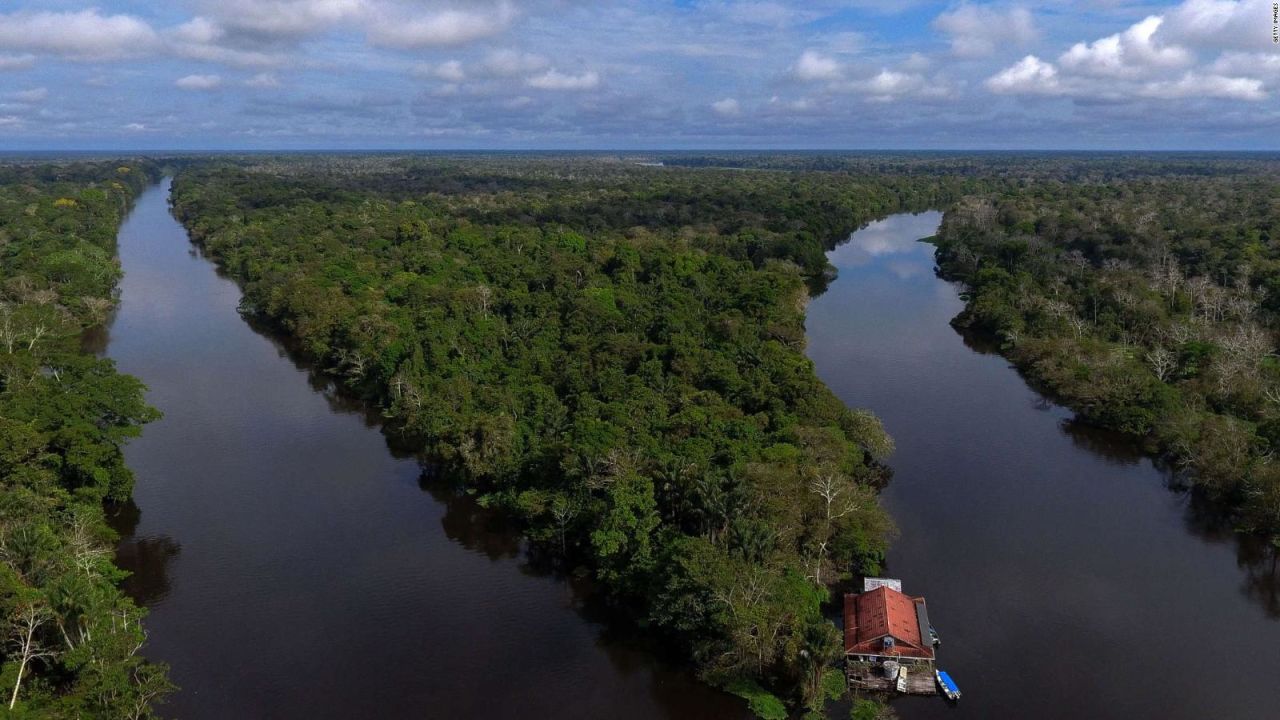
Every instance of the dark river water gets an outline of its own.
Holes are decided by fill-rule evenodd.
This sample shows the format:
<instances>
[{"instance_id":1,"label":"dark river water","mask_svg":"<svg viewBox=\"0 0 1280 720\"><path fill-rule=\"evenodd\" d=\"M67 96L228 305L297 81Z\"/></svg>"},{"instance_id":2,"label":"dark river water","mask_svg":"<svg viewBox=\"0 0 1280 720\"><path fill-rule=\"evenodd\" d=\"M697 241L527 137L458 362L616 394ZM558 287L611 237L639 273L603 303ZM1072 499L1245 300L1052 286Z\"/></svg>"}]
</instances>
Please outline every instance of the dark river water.
<instances>
[{"instance_id":1,"label":"dark river water","mask_svg":"<svg viewBox=\"0 0 1280 720\"><path fill-rule=\"evenodd\" d=\"M904 720L927 718L1280 718L1280 583L1275 552L1236 539L1212 509L1189 493L1171 491L1169 476L1122 439L1074 424L1070 413L1033 392L1006 362L947 325L962 307L956 288L933 275L932 246L915 240L934 234L940 214L898 215L864 228L829 255L840 276L808 309L809 352L822 379L849 405L869 408L883 419L898 448L891 461L895 474L883 497L902 530L888 559L888 575L901 578L906 592L928 597L930 617L943 639L938 662L959 683L964 696L954 708L938 698L908 698L893 703Z\"/></svg>"},{"instance_id":2,"label":"dark river water","mask_svg":"<svg viewBox=\"0 0 1280 720\"><path fill-rule=\"evenodd\" d=\"M125 274L120 309L107 337L98 339L122 369L149 384L149 401L166 414L126 448L127 462L137 475L135 506L120 510L122 564L135 572L126 589L149 608L147 656L171 664L173 679L182 689L163 710L167 716L186 718L729 718L744 716L741 702L695 683L685 672L665 666L633 639L613 636L583 591L533 568L517 536L463 497L424 483L417 461L392 453L375 423L236 314L240 291L192 248L184 230L167 212L168 182L144 194L120 232L119 250Z\"/></svg>"}]
</instances>

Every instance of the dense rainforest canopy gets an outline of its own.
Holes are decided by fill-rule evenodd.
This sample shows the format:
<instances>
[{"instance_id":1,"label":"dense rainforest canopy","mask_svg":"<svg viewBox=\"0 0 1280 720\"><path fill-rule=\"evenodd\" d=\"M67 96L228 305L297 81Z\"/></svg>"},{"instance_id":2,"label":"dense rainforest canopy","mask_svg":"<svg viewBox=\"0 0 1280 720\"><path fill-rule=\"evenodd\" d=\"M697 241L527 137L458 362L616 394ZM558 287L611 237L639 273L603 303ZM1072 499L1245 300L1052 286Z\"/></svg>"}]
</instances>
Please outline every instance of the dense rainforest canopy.
<instances>
[{"instance_id":1,"label":"dense rainforest canopy","mask_svg":"<svg viewBox=\"0 0 1280 720\"><path fill-rule=\"evenodd\" d=\"M966 309L956 323L1000 335L1005 350L1028 374L1095 424L1142 436L1176 463L1180 475L1235 510L1238 529L1264 533L1280 546L1280 466L1274 460L1280 445L1280 362L1275 355L1280 306L1280 166L1257 159L1251 163L1178 163L1161 172L1067 182L1039 178L970 196L947 213L938 238L938 259L944 275L961 280L970 288Z\"/></svg>"},{"instance_id":2,"label":"dense rainforest canopy","mask_svg":"<svg viewBox=\"0 0 1280 720\"><path fill-rule=\"evenodd\" d=\"M112 563L115 535L105 523L104 501L128 499L133 479L122 460L121 445L158 414L144 403L142 386L136 379L117 373L112 363L81 352L82 330L103 323L113 306L120 269L114 255L116 231L133 198L159 175L156 166L143 161L0 166L0 620L3 639L0 673L5 705L14 718L150 718L152 703L170 689L162 667L146 663L138 653L144 639L141 611L117 589L123 575Z\"/></svg>"},{"instance_id":3,"label":"dense rainforest canopy","mask_svg":"<svg viewBox=\"0 0 1280 720\"><path fill-rule=\"evenodd\" d=\"M521 518L542 547L589 571L635 617L687 647L706 677L767 703L754 682L803 702L818 700L823 669L841 652L837 632L820 612L831 582L877 568L891 525L875 499L891 444L874 416L846 408L817 378L803 351L806 278L824 274L826 246L860 224L888 212L947 201L950 181L868 180L849 175L663 169L601 159L471 157L427 159L361 158L262 160L191 168L178 176L173 191L175 211L197 240L245 286L244 309L282 326L354 390L383 407L395 431L411 439L462 486Z\"/></svg>"}]
</instances>

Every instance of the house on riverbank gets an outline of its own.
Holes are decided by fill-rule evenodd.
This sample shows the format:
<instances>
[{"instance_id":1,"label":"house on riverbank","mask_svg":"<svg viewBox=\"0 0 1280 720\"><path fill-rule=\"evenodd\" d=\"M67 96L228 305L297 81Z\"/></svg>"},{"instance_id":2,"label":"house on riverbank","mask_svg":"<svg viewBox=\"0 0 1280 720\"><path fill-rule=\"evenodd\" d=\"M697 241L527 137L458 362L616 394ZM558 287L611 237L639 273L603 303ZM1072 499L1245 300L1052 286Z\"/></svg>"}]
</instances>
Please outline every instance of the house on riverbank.
<instances>
[{"instance_id":1,"label":"house on riverbank","mask_svg":"<svg viewBox=\"0 0 1280 720\"><path fill-rule=\"evenodd\" d=\"M844 645L848 678L853 687L866 690L889 691L896 689L911 694L936 694L934 675L935 648L931 636L926 603L924 597L912 597L902 593L900 581L877 578L866 578L863 593L847 593L844 598Z\"/></svg>"}]
</instances>

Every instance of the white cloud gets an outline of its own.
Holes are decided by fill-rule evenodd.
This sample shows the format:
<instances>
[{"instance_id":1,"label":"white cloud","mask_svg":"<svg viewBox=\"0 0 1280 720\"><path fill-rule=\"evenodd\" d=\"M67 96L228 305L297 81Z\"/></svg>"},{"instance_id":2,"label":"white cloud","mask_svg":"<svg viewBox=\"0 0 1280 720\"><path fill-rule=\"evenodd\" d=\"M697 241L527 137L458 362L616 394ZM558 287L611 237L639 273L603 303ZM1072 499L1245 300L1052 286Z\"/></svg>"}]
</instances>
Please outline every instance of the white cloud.
<instances>
[{"instance_id":1,"label":"white cloud","mask_svg":"<svg viewBox=\"0 0 1280 720\"><path fill-rule=\"evenodd\" d=\"M159 44L159 37L146 22L129 15L101 15L96 8L75 12L19 12L0 16L0 48L52 55L80 61L109 60L146 55L154 51Z\"/></svg>"},{"instance_id":2,"label":"white cloud","mask_svg":"<svg viewBox=\"0 0 1280 720\"><path fill-rule=\"evenodd\" d=\"M1121 33L1112 35L1087 44L1078 42L1058 59L1062 67L1084 74L1101 77L1144 77L1154 70L1184 67L1194 62L1194 56L1184 47L1158 45L1154 38L1164 19L1159 16L1150 16Z\"/></svg>"},{"instance_id":3,"label":"white cloud","mask_svg":"<svg viewBox=\"0 0 1280 720\"><path fill-rule=\"evenodd\" d=\"M218 25L235 31L262 36L297 38L325 30L347 20L355 18L366 10L366 0L203 0L200 4L205 16L216 20Z\"/></svg>"},{"instance_id":4,"label":"white cloud","mask_svg":"<svg viewBox=\"0 0 1280 720\"><path fill-rule=\"evenodd\" d=\"M596 88L600 83L600 75L595 71L587 71L576 75L563 73L552 68L543 73L529 78L525 83L531 87L547 90L586 90Z\"/></svg>"},{"instance_id":5,"label":"white cloud","mask_svg":"<svg viewBox=\"0 0 1280 720\"><path fill-rule=\"evenodd\" d=\"M204 91L216 89L222 85L222 79L220 76L211 74L193 74L182 77L174 82L175 86L183 90Z\"/></svg>"},{"instance_id":6,"label":"white cloud","mask_svg":"<svg viewBox=\"0 0 1280 720\"><path fill-rule=\"evenodd\" d=\"M1264 100L1267 96L1259 79L1188 73L1176 81L1162 81L1146 83L1138 91L1141 96L1165 99L1198 98L1217 98L1254 101Z\"/></svg>"},{"instance_id":7,"label":"white cloud","mask_svg":"<svg viewBox=\"0 0 1280 720\"><path fill-rule=\"evenodd\" d=\"M496 35L506 30L517 14L513 5L506 0L493 5L482 3L477 6L469 5L464 8L446 8L423 14L409 12L402 8L377 6L372 13L373 18L368 28L369 40L375 44L395 48L408 49L424 47L461 45Z\"/></svg>"},{"instance_id":8,"label":"white cloud","mask_svg":"<svg viewBox=\"0 0 1280 720\"><path fill-rule=\"evenodd\" d=\"M165 37L171 52L184 58L248 68L275 67L287 64L288 57L279 51L265 52L255 48L262 47L262 42L241 43L242 47L229 44L233 39L227 29L217 22L206 17L199 16L166 32Z\"/></svg>"},{"instance_id":9,"label":"white cloud","mask_svg":"<svg viewBox=\"0 0 1280 720\"><path fill-rule=\"evenodd\" d=\"M249 87L260 89L268 89L281 87L281 83L275 75L270 73L258 73L247 79L244 84Z\"/></svg>"},{"instance_id":10,"label":"white cloud","mask_svg":"<svg viewBox=\"0 0 1280 720\"><path fill-rule=\"evenodd\" d=\"M841 76L842 72L840 63L833 58L811 50L805 50L792 68L793 75L798 79L805 82L838 80Z\"/></svg>"},{"instance_id":11,"label":"white cloud","mask_svg":"<svg viewBox=\"0 0 1280 720\"><path fill-rule=\"evenodd\" d=\"M508 49L504 49L489 53L480 65L481 71L488 75L500 77L511 77L529 74L544 70L550 66L550 60L540 55Z\"/></svg>"},{"instance_id":12,"label":"white cloud","mask_svg":"<svg viewBox=\"0 0 1280 720\"><path fill-rule=\"evenodd\" d=\"M0 72L29 69L34 66L35 60L35 56L30 54L22 55L0 55Z\"/></svg>"},{"instance_id":13,"label":"white cloud","mask_svg":"<svg viewBox=\"0 0 1280 720\"><path fill-rule=\"evenodd\" d=\"M1269 80L1274 83L1280 82L1280 53L1273 52L1263 53L1227 52L1217 58L1213 63L1210 69L1212 73L1224 75L1245 75L1256 74L1265 80Z\"/></svg>"},{"instance_id":14,"label":"white cloud","mask_svg":"<svg viewBox=\"0 0 1280 720\"><path fill-rule=\"evenodd\" d=\"M40 103L47 99L49 94L47 89L42 87L32 89L13 93L9 97L19 102L31 104Z\"/></svg>"},{"instance_id":15,"label":"white cloud","mask_svg":"<svg viewBox=\"0 0 1280 720\"><path fill-rule=\"evenodd\" d=\"M1004 11L988 6L964 4L954 10L940 14L933 22L933 28L949 36L953 54L959 57L969 58L990 56L1003 46L1023 47L1035 40L1038 34L1032 15L1026 8L1016 7Z\"/></svg>"},{"instance_id":16,"label":"white cloud","mask_svg":"<svg viewBox=\"0 0 1280 720\"><path fill-rule=\"evenodd\" d=\"M734 117L741 114L741 109L739 101L734 98L725 98L711 103L711 107L716 114L725 117Z\"/></svg>"},{"instance_id":17,"label":"white cloud","mask_svg":"<svg viewBox=\"0 0 1280 720\"><path fill-rule=\"evenodd\" d=\"M1258 54L1234 52L1224 53L1208 66L1200 62L1195 49L1170 41L1180 33L1167 32L1166 16L1154 15L1137 22L1124 31L1089 42L1076 43L1059 57L1057 66L1030 55L989 78L984 85L992 92L1015 95L1057 95L1079 99L1099 99L1114 102L1126 102L1138 98L1173 100L1209 98L1226 100L1259 101L1268 98L1267 83L1280 68L1280 59L1268 62ZM1199 0L1191 0L1170 11L1170 16L1185 15L1203 19L1217 12L1229 20L1240 3Z\"/></svg>"},{"instance_id":18,"label":"white cloud","mask_svg":"<svg viewBox=\"0 0 1280 720\"><path fill-rule=\"evenodd\" d=\"M868 79L854 83L854 88L867 94L870 99L877 101L887 101L903 95L918 92L926 86L926 80L919 74L905 73L886 69L882 69L879 73Z\"/></svg>"},{"instance_id":19,"label":"white cloud","mask_svg":"<svg viewBox=\"0 0 1280 720\"><path fill-rule=\"evenodd\" d=\"M1160 31L1173 41L1209 48L1255 50L1274 50L1271 32L1271 2L1267 0L1187 0L1165 15L1169 23Z\"/></svg>"},{"instance_id":20,"label":"white cloud","mask_svg":"<svg viewBox=\"0 0 1280 720\"><path fill-rule=\"evenodd\" d=\"M911 72L922 72L929 69L932 65L932 61L928 57L918 53L912 53L907 59L902 62L901 67L905 70Z\"/></svg>"},{"instance_id":21,"label":"white cloud","mask_svg":"<svg viewBox=\"0 0 1280 720\"><path fill-rule=\"evenodd\" d=\"M440 64L431 69L432 75L437 78L451 82L461 82L467 78L460 60L451 60Z\"/></svg>"},{"instance_id":22,"label":"white cloud","mask_svg":"<svg viewBox=\"0 0 1280 720\"><path fill-rule=\"evenodd\" d=\"M988 79L985 84L993 92L1005 94L1056 94L1060 91L1057 70L1052 64L1042 61L1034 55L1028 55L1016 64L1005 69Z\"/></svg>"}]
</instances>

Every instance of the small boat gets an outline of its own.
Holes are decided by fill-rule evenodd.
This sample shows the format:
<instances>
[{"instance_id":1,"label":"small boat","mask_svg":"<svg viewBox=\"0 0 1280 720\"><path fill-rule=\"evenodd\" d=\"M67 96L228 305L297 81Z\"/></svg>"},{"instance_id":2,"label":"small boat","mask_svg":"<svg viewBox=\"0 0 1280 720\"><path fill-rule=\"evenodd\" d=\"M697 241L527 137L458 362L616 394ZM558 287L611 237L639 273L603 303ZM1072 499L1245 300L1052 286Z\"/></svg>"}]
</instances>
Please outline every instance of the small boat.
<instances>
[{"instance_id":1,"label":"small boat","mask_svg":"<svg viewBox=\"0 0 1280 720\"><path fill-rule=\"evenodd\" d=\"M928 630L932 644L932 645L936 647L941 645L941 641L939 636L935 628L930 624Z\"/></svg>"},{"instance_id":2,"label":"small boat","mask_svg":"<svg viewBox=\"0 0 1280 720\"><path fill-rule=\"evenodd\" d=\"M961 695L959 688L946 671L937 670L935 674L937 682L943 694L948 700L955 701L959 699Z\"/></svg>"}]
</instances>

